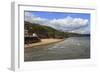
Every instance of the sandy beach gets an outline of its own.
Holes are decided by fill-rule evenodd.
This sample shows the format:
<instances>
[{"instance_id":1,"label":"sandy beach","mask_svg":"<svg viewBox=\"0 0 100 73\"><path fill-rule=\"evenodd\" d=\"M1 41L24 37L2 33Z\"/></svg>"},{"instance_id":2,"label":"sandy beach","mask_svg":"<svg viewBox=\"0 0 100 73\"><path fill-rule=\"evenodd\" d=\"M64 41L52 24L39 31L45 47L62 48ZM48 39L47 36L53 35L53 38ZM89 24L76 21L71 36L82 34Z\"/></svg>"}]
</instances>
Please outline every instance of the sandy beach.
<instances>
[{"instance_id":1,"label":"sandy beach","mask_svg":"<svg viewBox=\"0 0 100 73\"><path fill-rule=\"evenodd\" d=\"M65 40L63 39L53 39L49 38L51 39L41 39L41 42L39 42L31 44L26 44L25 43L24 48L29 48L37 46L42 45L50 44L59 42Z\"/></svg>"}]
</instances>

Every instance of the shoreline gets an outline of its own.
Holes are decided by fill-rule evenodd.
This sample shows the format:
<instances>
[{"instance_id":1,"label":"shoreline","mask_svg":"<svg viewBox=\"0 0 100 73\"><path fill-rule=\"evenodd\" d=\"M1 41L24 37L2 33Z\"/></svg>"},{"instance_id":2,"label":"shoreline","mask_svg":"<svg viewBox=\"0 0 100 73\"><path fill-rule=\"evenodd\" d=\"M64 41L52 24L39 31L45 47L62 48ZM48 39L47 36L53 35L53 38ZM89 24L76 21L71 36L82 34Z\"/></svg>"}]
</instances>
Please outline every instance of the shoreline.
<instances>
[{"instance_id":1,"label":"shoreline","mask_svg":"<svg viewBox=\"0 0 100 73\"><path fill-rule=\"evenodd\" d=\"M26 48L37 47L35 46L47 45L59 42L63 41L65 39L53 39L49 38L51 39L41 39L41 42L34 43L30 44L24 44L24 49Z\"/></svg>"}]
</instances>

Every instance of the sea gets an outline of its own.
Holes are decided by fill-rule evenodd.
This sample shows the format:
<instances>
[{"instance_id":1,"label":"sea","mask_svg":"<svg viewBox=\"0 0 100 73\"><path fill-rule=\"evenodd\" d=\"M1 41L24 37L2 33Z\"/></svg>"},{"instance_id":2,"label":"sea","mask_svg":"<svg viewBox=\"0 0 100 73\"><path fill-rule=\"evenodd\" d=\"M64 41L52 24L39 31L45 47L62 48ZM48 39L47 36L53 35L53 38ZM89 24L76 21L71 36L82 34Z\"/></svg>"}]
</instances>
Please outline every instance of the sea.
<instances>
[{"instance_id":1,"label":"sea","mask_svg":"<svg viewBox=\"0 0 100 73\"><path fill-rule=\"evenodd\" d=\"M65 40L60 42L53 44L55 43L47 45L42 45L30 48L25 48L24 51L24 60L25 62L32 61L40 61L55 60L63 60L78 59L89 59L90 57L90 36L85 36L81 37L71 37L64 39Z\"/></svg>"}]
</instances>

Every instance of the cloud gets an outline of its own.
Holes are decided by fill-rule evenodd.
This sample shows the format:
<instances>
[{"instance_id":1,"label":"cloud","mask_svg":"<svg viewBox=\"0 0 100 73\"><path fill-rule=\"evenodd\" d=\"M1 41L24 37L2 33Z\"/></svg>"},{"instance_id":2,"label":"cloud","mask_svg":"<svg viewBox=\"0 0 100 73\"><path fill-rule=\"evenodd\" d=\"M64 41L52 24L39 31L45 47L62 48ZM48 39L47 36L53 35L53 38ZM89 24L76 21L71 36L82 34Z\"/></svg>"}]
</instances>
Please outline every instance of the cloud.
<instances>
[{"instance_id":1,"label":"cloud","mask_svg":"<svg viewBox=\"0 0 100 73\"><path fill-rule=\"evenodd\" d=\"M87 27L83 27L78 29L76 29L69 32L77 33L76 32L78 33L85 34L90 34L90 27L88 26Z\"/></svg>"},{"instance_id":2,"label":"cloud","mask_svg":"<svg viewBox=\"0 0 100 73\"><path fill-rule=\"evenodd\" d=\"M24 20L27 21L31 22L34 17L35 19L35 16L30 12L25 12L24 15Z\"/></svg>"},{"instance_id":3,"label":"cloud","mask_svg":"<svg viewBox=\"0 0 100 73\"><path fill-rule=\"evenodd\" d=\"M33 23L37 23L42 24L48 21L47 19L38 17L32 13L30 12L25 12L24 17L25 15L25 21L27 21Z\"/></svg>"},{"instance_id":4,"label":"cloud","mask_svg":"<svg viewBox=\"0 0 100 73\"><path fill-rule=\"evenodd\" d=\"M35 15L30 12L25 12L25 21L28 21L32 23L40 23L38 24L49 26L59 30L66 31L74 32L81 33L85 33L90 32L90 29L89 26L90 28L89 21L88 19L78 18L74 18L70 16L64 17L66 18L63 18L59 19L61 18L57 19L48 19L39 17Z\"/></svg>"},{"instance_id":5,"label":"cloud","mask_svg":"<svg viewBox=\"0 0 100 73\"><path fill-rule=\"evenodd\" d=\"M77 18L73 18L69 16L68 17L61 19L54 19L49 22L56 27L57 26L64 28L64 30L71 30L71 29L80 27L85 26L88 24L88 20L87 19Z\"/></svg>"}]
</instances>

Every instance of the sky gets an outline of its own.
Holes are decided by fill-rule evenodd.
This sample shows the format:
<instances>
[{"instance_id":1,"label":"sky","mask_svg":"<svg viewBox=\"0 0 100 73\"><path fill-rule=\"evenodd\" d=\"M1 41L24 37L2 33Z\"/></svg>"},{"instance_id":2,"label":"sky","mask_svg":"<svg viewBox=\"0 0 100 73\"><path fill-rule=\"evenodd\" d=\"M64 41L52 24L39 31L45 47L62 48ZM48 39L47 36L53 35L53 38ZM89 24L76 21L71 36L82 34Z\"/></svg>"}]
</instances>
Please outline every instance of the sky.
<instances>
[{"instance_id":1,"label":"sky","mask_svg":"<svg viewBox=\"0 0 100 73\"><path fill-rule=\"evenodd\" d=\"M25 11L24 13L24 17L25 21L27 21L33 23L40 23L38 24L49 26L54 28L60 30L67 32L72 32L84 34L89 34L90 32L90 14L84 13L66 13L62 12L64 13L60 12L50 12L36 11Z\"/></svg>"}]
</instances>

